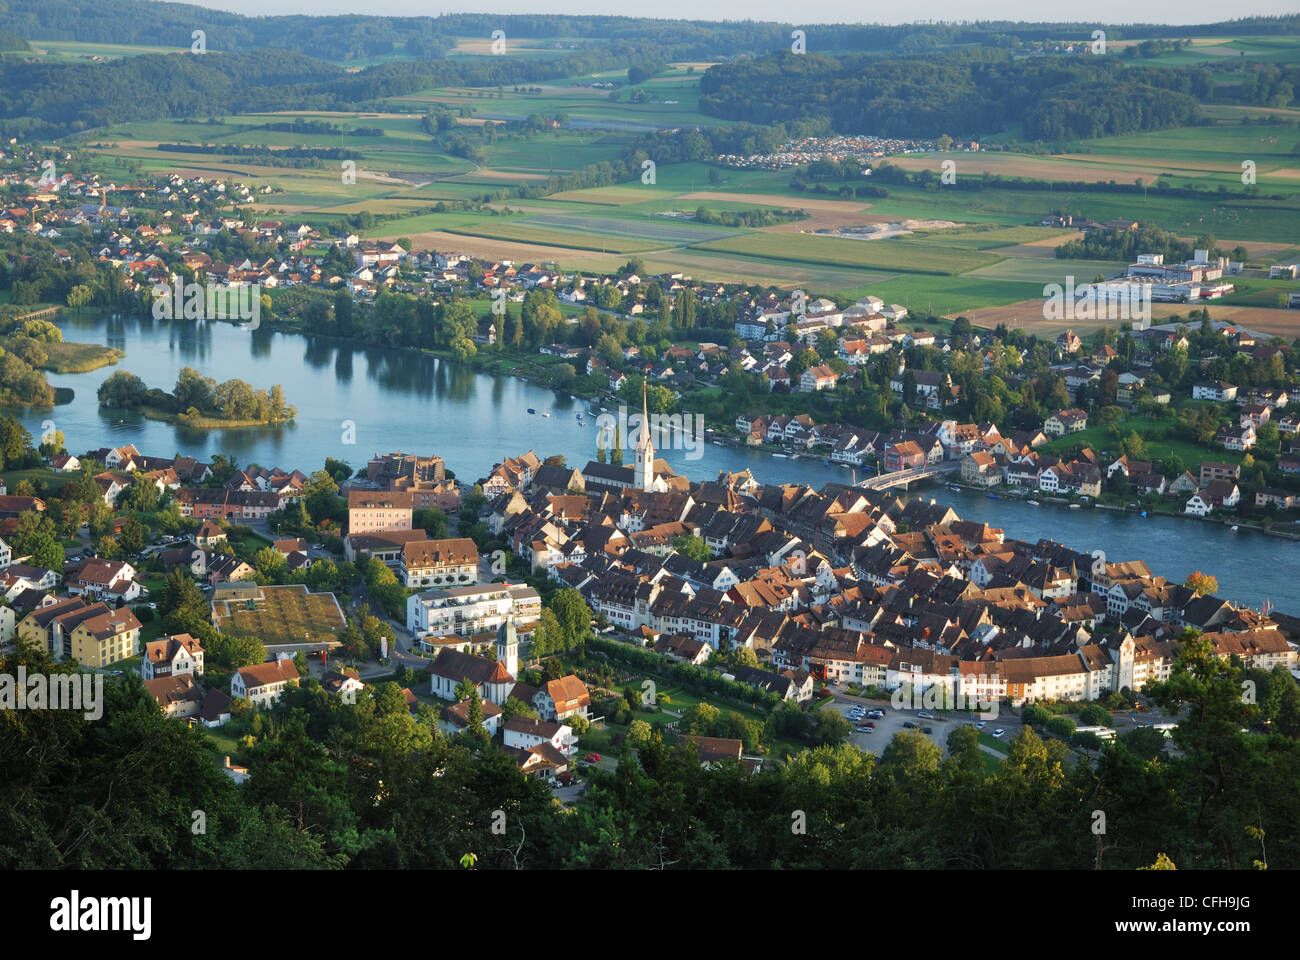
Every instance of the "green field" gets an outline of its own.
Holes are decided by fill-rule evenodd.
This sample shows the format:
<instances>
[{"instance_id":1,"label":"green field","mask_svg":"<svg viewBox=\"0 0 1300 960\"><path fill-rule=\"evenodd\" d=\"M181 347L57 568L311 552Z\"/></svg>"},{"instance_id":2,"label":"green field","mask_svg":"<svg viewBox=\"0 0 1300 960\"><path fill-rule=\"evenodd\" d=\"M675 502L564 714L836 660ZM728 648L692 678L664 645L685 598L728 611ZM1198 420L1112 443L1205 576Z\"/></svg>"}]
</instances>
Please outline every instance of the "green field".
<instances>
[{"instance_id":1,"label":"green field","mask_svg":"<svg viewBox=\"0 0 1300 960\"><path fill-rule=\"evenodd\" d=\"M801 234L777 233L759 233L736 238L713 241L699 245L704 249L796 262L807 262L902 272L947 275L958 274L997 262L999 257L977 251L943 247L935 244L910 240L851 240Z\"/></svg>"},{"instance_id":2,"label":"green field","mask_svg":"<svg viewBox=\"0 0 1300 960\"><path fill-rule=\"evenodd\" d=\"M636 253L660 248L664 244L645 241L639 241L606 234L597 234L591 232L532 226L526 221L512 221L502 218L493 218L472 226L447 228L447 232L473 236L551 246L567 247L578 250L620 253Z\"/></svg>"},{"instance_id":3,"label":"green field","mask_svg":"<svg viewBox=\"0 0 1300 960\"><path fill-rule=\"evenodd\" d=\"M704 160L658 166L654 183L629 182L527 198L501 197L517 188L543 188L549 178L618 159L634 136L665 127L726 125L699 112L700 66L691 74L679 63L640 85L648 100L632 104L625 70L615 69L512 87L437 87L377 101L375 112L299 110L231 114L223 117L122 123L69 138L73 143L94 144L105 174L127 180L132 172L180 170L271 185L253 212L325 227L367 211L390 218L365 231L369 237L413 236L418 246L448 242L443 233L467 237L467 248L490 256L490 240L512 244L511 256L553 259L556 249L575 251L565 266L606 273L621 256L640 255L651 272L683 272L694 279L759 284L845 297L870 294L916 309L948 314L1037 298L1046 283L1089 280L1118 270L1118 262L1055 260L1044 242L1064 232L1038 225L1047 213L1059 209L1098 221L1131 217L1190 238L1212 232L1220 243L1296 244L1300 210L1299 109L1209 105L1205 125L1071 142L1054 154L996 150L952 155L965 182L959 190L886 185L887 196L846 201L838 192L860 182L791 185L795 171L726 169ZM716 211L805 209L815 230L856 217L953 221L957 228L922 230L902 238L865 241L783 229L746 229L694 224L689 217L700 205ZM1216 81L1230 84L1241 57L1290 63L1300 51L1297 37L1209 37L1178 53L1121 60L1124 64L1224 63ZM342 183L336 162L301 168L258 165L258 155L184 154L157 150L159 141L261 147L341 147L358 153L356 183ZM422 114L436 104L468 112L455 132L472 142L474 160L448 154L423 130ZM509 56L549 58L600 41L528 38L512 42ZM1177 197L1130 188L1101 191L1063 188L1068 180L1132 182L1136 178L1149 187L1158 181L1198 192ZM1226 305L1275 307L1282 289L1248 276ZM144 48L45 43L48 57L121 56ZM533 115L565 116L569 124L528 134L502 125L482 136L483 123L522 120ZM268 131L265 125L293 120L328 121L342 132ZM1240 180L1242 159L1255 162L1260 194L1279 193L1281 199L1244 194ZM451 57L466 58L487 54L485 37L461 38ZM431 212L436 203L493 201L487 209ZM1251 251L1252 263L1278 262L1287 252L1265 246ZM933 155L912 155L891 161L912 170L937 163ZM352 66L403 59L401 46ZM1011 146L1019 123L985 142ZM998 185L979 176L982 169L1024 182ZM616 83L618 99L591 83Z\"/></svg>"}]
</instances>

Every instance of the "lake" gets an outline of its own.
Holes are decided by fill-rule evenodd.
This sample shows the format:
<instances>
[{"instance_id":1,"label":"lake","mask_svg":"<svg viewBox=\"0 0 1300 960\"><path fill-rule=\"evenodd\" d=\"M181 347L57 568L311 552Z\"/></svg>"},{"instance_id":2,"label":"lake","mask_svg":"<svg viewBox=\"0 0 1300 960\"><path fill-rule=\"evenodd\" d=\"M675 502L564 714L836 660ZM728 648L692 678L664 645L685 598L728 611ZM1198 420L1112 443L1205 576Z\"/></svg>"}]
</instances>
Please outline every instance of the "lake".
<instances>
[{"instance_id":1,"label":"lake","mask_svg":"<svg viewBox=\"0 0 1300 960\"><path fill-rule=\"evenodd\" d=\"M250 332L229 324L86 316L60 319L67 340L102 343L127 352L117 365L82 374L48 375L52 385L74 389L74 402L49 409L18 408L17 414L35 438L47 419L63 432L70 452L133 443L145 454L168 457L178 452L205 459L223 452L241 463L312 472L330 456L360 467L374 454L395 451L440 455L462 481L483 477L503 457L534 450L541 457L562 453L578 469L596 454L596 430L591 404L515 378L477 373L468 367L408 350L354 347L344 342L259 329ZM1043 506L932 487L916 494L952 504L962 517L1004 528L1008 536L1030 541L1046 536L1081 550L1103 549L1110 560L1144 560L1156 574L1180 581L1195 568L1217 576L1222 596L1258 607L1266 597L1283 610L1300 612L1300 542L1188 520ZM150 385L170 390L186 365L220 381L238 377L261 389L279 382L299 412L295 423L278 427L196 430L119 411L100 411L95 390L115 370L129 370ZM750 449L705 444L691 460L684 449L661 452L676 471L696 480L715 479L719 472L749 468L760 482L800 482L819 486L829 480L848 481L850 469L813 460L782 460ZM731 424L705 424L723 433ZM585 427L574 415L585 412Z\"/></svg>"}]
</instances>

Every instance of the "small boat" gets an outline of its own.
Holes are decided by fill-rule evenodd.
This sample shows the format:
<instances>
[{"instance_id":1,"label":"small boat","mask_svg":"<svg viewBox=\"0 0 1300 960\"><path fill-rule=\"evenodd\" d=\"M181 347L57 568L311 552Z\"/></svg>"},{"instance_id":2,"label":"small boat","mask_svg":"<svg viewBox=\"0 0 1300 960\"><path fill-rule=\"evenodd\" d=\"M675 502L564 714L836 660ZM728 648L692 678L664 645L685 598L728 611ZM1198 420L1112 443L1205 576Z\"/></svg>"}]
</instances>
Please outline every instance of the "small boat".
<instances>
[{"instance_id":1,"label":"small boat","mask_svg":"<svg viewBox=\"0 0 1300 960\"><path fill-rule=\"evenodd\" d=\"M575 418L580 421L583 419L583 412L579 412L575 414Z\"/></svg>"},{"instance_id":2,"label":"small boat","mask_svg":"<svg viewBox=\"0 0 1300 960\"><path fill-rule=\"evenodd\" d=\"M602 406L599 408L601 413L602 412L608 412L606 407Z\"/></svg>"},{"instance_id":3,"label":"small boat","mask_svg":"<svg viewBox=\"0 0 1300 960\"><path fill-rule=\"evenodd\" d=\"M1146 510L1142 510L1140 514L1141 517L1145 518L1148 516L1148 512Z\"/></svg>"},{"instance_id":4,"label":"small boat","mask_svg":"<svg viewBox=\"0 0 1300 960\"><path fill-rule=\"evenodd\" d=\"M951 491L956 492L960 492L961 488L955 484L949 484L948 487Z\"/></svg>"},{"instance_id":5,"label":"small boat","mask_svg":"<svg viewBox=\"0 0 1300 960\"><path fill-rule=\"evenodd\" d=\"M828 459L824 459L823 462L824 466L830 466L830 462Z\"/></svg>"},{"instance_id":6,"label":"small boat","mask_svg":"<svg viewBox=\"0 0 1300 960\"><path fill-rule=\"evenodd\" d=\"M1081 509L1081 504L1076 503L1072 503L1068 505L1070 509Z\"/></svg>"},{"instance_id":7,"label":"small boat","mask_svg":"<svg viewBox=\"0 0 1300 960\"><path fill-rule=\"evenodd\" d=\"M1030 505L1037 507L1040 506L1039 501L1031 499L1026 501Z\"/></svg>"},{"instance_id":8,"label":"small boat","mask_svg":"<svg viewBox=\"0 0 1300 960\"><path fill-rule=\"evenodd\" d=\"M535 414L536 412L534 408L528 408L527 411L528 414Z\"/></svg>"},{"instance_id":9,"label":"small boat","mask_svg":"<svg viewBox=\"0 0 1300 960\"><path fill-rule=\"evenodd\" d=\"M1001 499L999 495L994 493L987 493L985 498L992 499Z\"/></svg>"},{"instance_id":10,"label":"small boat","mask_svg":"<svg viewBox=\"0 0 1300 960\"><path fill-rule=\"evenodd\" d=\"M548 411L543 411L542 416L546 418L550 418L552 414Z\"/></svg>"},{"instance_id":11,"label":"small boat","mask_svg":"<svg viewBox=\"0 0 1300 960\"><path fill-rule=\"evenodd\" d=\"M773 453L772 455L777 458L787 458L787 455L783 453Z\"/></svg>"},{"instance_id":12,"label":"small boat","mask_svg":"<svg viewBox=\"0 0 1300 960\"><path fill-rule=\"evenodd\" d=\"M1239 530L1239 526L1234 524L1231 528L1232 533L1233 532L1237 532Z\"/></svg>"}]
</instances>

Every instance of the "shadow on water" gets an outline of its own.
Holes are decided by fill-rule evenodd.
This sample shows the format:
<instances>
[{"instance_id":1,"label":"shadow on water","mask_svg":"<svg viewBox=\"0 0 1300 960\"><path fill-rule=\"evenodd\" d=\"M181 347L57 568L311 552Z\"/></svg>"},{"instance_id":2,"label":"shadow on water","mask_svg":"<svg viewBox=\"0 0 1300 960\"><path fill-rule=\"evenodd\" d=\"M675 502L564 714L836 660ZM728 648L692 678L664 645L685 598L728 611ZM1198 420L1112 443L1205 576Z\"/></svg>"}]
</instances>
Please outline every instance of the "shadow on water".
<instances>
[{"instance_id":1,"label":"shadow on water","mask_svg":"<svg viewBox=\"0 0 1300 960\"><path fill-rule=\"evenodd\" d=\"M349 346L336 346L334 369L336 380L341 383L346 384L351 382L353 377L353 349Z\"/></svg>"}]
</instances>

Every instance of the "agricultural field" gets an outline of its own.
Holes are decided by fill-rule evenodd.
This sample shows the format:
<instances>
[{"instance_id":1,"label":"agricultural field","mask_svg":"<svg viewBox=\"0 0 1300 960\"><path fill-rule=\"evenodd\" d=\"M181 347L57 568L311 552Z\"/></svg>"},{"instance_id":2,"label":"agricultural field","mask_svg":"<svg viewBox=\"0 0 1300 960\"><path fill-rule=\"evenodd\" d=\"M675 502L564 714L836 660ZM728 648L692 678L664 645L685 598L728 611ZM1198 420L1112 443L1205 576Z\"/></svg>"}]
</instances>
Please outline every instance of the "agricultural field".
<instances>
[{"instance_id":1,"label":"agricultural field","mask_svg":"<svg viewBox=\"0 0 1300 960\"><path fill-rule=\"evenodd\" d=\"M953 275L997 262L998 257L977 251L963 250L908 240L852 240L812 235L793 236L788 234L754 233L743 237L712 241L702 245L705 249L756 256L771 259L830 264L902 272Z\"/></svg>"},{"instance_id":2,"label":"agricultural field","mask_svg":"<svg viewBox=\"0 0 1300 960\"><path fill-rule=\"evenodd\" d=\"M1043 182L958 189L887 185L888 196L853 199L854 182L792 186L793 171L724 168L707 161L659 165L653 183L629 182L525 198L502 197L509 188L543 186L548 179L621 157L632 136L669 127L725 125L698 112L698 83L709 63L676 64L638 86L647 101L633 104L623 69L511 87L440 87L389 98L372 112L290 111L234 114L214 120L129 122L73 138L98 153L106 172L163 171L241 178L274 191L257 197L250 211L324 226L367 212L387 218L364 232L373 239L410 238L417 249L441 249L519 261L558 261L584 271L613 271L634 255L652 272L681 272L698 279L759 284L844 297L872 294L915 310L1041 324L1041 287L1073 275L1078 283L1118 271L1118 261L1057 261L1054 248L1077 234L1037 225L1049 211L1063 210L1098 221L1131 217L1190 238L1211 232L1222 246L1246 245L1252 268L1300 256L1299 110L1213 106L1208 125L1074 142L1060 155L1005 152L907 154L887 161L909 170L934 169L952 158L959 178L994 174ZM259 163L260 152L237 156L159 151L163 142L247 146L273 150L297 147L342 148L358 154L356 183L342 183L335 160L295 169ZM1208 63L1246 54L1283 60L1297 52L1294 38L1197 38L1187 50L1154 58ZM1277 308L1283 289L1247 277L1242 291L1210 308L1282 331L1293 318ZM457 120L475 146L472 159L447 154L423 129L422 114L434 104L468 112ZM714 213L799 210L804 217L760 229L693 222L701 205ZM1204 191L1204 196L1069 189L1065 181L1099 181L1150 186L1157 182ZM561 114L561 125L527 136L508 130L480 139L482 124ZM897 238L860 240L813 232L905 221L912 233ZM551 57L572 49L573 40L512 41L507 55ZM341 133L268 130L266 126L292 120L329 122ZM111 49L51 42L46 56L111 55ZM1253 160L1260 192L1284 198L1245 196L1240 184L1242 160ZM451 57L481 56L490 38L462 38ZM436 203L490 203L477 209L431 212Z\"/></svg>"}]
</instances>

